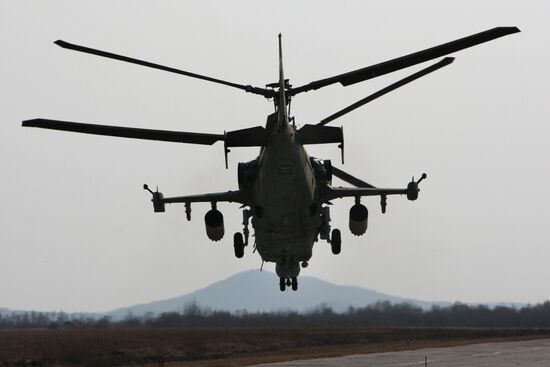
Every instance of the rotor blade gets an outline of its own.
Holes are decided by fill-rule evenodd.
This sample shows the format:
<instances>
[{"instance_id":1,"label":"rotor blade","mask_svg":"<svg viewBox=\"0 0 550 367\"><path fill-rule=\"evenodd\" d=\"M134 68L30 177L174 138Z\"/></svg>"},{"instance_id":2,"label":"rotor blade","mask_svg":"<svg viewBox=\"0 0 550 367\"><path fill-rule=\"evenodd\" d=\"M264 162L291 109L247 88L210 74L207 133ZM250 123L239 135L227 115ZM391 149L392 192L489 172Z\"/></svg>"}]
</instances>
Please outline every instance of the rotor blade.
<instances>
[{"instance_id":1,"label":"rotor blade","mask_svg":"<svg viewBox=\"0 0 550 367\"><path fill-rule=\"evenodd\" d=\"M164 141L207 145L211 145L218 141L224 141L224 134L208 134L200 133L157 130L134 128L114 126L80 123L37 118L39 119L26 120L22 122L22 126L33 127L82 133L111 136L140 139Z\"/></svg>"},{"instance_id":2,"label":"rotor blade","mask_svg":"<svg viewBox=\"0 0 550 367\"><path fill-rule=\"evenodd\" d=\"M421 51L380 63L360 69L328 78L312 82L306 85L295 88L290 91L291 95L295 95L299 93L317 89L339 82L344 86L350 85L398 70L461 50L511 34L516 33L521 31L516 27L498 27L469 36Z\"/></svg>"},{"instance_id":3,"label":"rotor blade","mask_svg":"<svg viewBox=\"0 0 550 367\"><path fill-rule=\"evenodd\" d=\"M426 68L418 72L396 82L364 98L345 108L322 120L318 125L325 125L334 120L366 104L390 92L415 80L432 72L450 64L454 61L454 57L446 57L437 63Z\"/></svg>"},{"instance_id":4,"label":"rotor blade","mask_svg":"<svg viewBox=\"0 0 550 367\"><path fill-rule=\"evenodd\" d=\"M166 71L212 82L240 89L250 93L262 95L267 98L272 96L273 92L271 90L262 88L254 87L250 85L243 85L222 80L182 70L157 64L129 57L108 52L69 43L62 40L58 40L53 43L63 48L113 59Z\"/></svg>"},{"instance_id":5,"label":"rotor blade","mask_svg":"<svg viewBox=\"0 0 550 367\"><path fill-rule=\"evenodd\" d=\"M374 188L376 187L372 185L349 174L333 166L331 167L332 173L332 174L345 182L360 188Z\"/></svg>"}]
</instances>

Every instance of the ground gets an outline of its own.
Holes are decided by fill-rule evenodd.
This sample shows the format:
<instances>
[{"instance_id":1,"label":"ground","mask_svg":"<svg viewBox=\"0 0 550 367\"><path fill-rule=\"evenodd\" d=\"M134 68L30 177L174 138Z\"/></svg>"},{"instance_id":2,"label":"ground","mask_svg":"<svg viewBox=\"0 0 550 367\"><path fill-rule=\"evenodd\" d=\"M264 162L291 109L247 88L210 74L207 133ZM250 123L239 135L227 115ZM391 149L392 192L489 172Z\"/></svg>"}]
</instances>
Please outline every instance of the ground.
<instances>
[{"instance_id":1,"label":"ground","mask_svg":"<svg viewBox=\"0 0 550 367\"><path fill-rule=\"evenodd\" d=\"M366 328L332 327L263 327L259 328L245 328L159 329L132 329L112 328L108 329L0 330L0 366L21 365L57 365L118 366L144 364L159 365L163 361L172 366L242 366L268 362L404 350L434 347L452 346L486 342L550 338L550 330L532 329L484 329L462 328Z\"/></svg>"}]
</instances>

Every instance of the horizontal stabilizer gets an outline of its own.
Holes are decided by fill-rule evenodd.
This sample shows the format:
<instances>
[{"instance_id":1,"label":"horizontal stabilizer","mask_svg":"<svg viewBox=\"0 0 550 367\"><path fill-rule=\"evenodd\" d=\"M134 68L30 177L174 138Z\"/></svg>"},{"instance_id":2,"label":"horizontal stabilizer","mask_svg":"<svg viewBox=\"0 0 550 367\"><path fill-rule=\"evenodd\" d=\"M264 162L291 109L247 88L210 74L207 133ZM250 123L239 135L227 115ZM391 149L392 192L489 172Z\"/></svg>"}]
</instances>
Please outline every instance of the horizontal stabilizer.
<instances>
[{"instance_id":1,"label":"horizontal stabilizer","mask_svg":"<svg viewBox=\"0 0 550 367\"><path fill-rule=\"evenodd\" d=\"M22 126L33 127L82 133L100 135L140 139L196 144L211 145L218 141L224 141L224 134L212 134L172 131L145 129L82 123L37 118L30 120L23 121Z\"/></svg>"},{"instance_id":2,"label":"horizontal stabilizer","mask_svg":"<svg viewBox=\"0 0 550 367\"><path fill-rule=\"evenodd\" d=\"M230 147L266 146L268 142L268 134L265 128L261 126L257 126L255 127L242 129L240 130L230 131L225 134L225 147Z\"/></svg>"},{"instance_id":3,"label":"horizontal stabilizer","mask_svg":"<svg viewBox=\"0 0 550 367\"><path fill-rule=\"evenodd\" d=\"M336 143L343 144L343 133L342 128L336 127L325 126L315 125L310 125L305 125L297 131L298 138L300 143L304 145L309 144L315 144Z\"/></svg>"}]
</instances>

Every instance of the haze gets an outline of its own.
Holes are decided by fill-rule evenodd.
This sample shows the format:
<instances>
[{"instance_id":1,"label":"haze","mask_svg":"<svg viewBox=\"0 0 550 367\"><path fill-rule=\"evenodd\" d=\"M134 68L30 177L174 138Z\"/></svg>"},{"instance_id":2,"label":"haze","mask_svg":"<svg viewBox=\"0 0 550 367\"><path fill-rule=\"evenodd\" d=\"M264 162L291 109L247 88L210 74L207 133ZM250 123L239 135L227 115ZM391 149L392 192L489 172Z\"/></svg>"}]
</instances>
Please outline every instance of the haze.
<instances>
[{"instance_id":1,"label":"haze","mask_svg":"<svg viewBox=\"0 0 550 367\"><path fill-rule=\"evenodd\" d=\"M171 205L164 214L155 214L142 183L157 186L168 196L236 189L237 162L255 158L257 149L232 149L229 170L225 170L221 143L211 147L113 138L22 128L20 121L38 117L136 127L216 133L265 123L273 105L264 98L202 81L61 49L52 43L60 39L244 84L263 85L277 80L277 33L282 32L286 75L294 86L335 75L498 26L518 26L523 32L456 53L455 63L341 118L332 125L343 125L346 142L346 171L378 186L400 187L423 172L429 174L415 203L396 196L388 199L388 212L382 216L377 198L364 200L371 213L367 237L353 237L346 226L352 199L335 201L332 226L343 231L343 253L335 257L326 243L316 245L310 267L302 272L339 284L358 285L407 298L473 302L539 302L548 298L550 245L548 191L550 50L547 1L378 2L278 1L170 1L131 1L60 1L0 1L0 130L1 204L0 211L0 306L18 309L99 311L181 295L236 273L261 267L260 257L247 249L243 260L233 257L232 233L241 229L241 214L236 204L219 204L226 221L226 238L218 244L207 241L202 217L210 205L193 205L193 222L186 222L183 206ZM408 74L424 67L427 63L346 88L336 85L295 97L291 110L298 124L313 123ZM337 146L308 147L310 155L328 159L341 168Z\"/></svg>"}]
</instances>

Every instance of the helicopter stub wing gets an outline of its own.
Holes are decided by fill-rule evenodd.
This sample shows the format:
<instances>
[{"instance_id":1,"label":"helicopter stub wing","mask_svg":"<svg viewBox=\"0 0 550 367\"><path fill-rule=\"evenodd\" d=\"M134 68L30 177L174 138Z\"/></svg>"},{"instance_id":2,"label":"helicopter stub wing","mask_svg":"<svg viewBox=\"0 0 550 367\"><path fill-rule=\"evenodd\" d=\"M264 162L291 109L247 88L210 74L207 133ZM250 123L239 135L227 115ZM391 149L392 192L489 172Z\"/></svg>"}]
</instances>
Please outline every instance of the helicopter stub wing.
<instances>
[{"instance_id":1,"label":"helicopter stub wing","mask_svg":"<svg viewBox=\"0 0 550 367\"><path fill-rule=\"evenodd\" d=\"M397 195L406 195L408 191L407 189L391 188L375 188L363 187L357 188L337 187L333 187L328 190L324 196L328 201L339 198L350 197L376 196Z\"/></svg>"},{"instance_id":2,"label":"helicopter stub wing","mask_svg":"<svg viewBox=\"0 0 550 367\"><path fill-rule=\"evenodd\" d=\"M339 198L350 197L360 198L366 196L381 196L382 200L383 212L385 212L385 203L387 195L407 195L408 200L414 201L418 198L419 188L419 183L428 177L424 172L419 180L415 181L413 176L412 181L408 183L407 188L381 188L375 187L344 172L336 170L336 176L344 180L345 181L360 186L351 188L345 187L327 187L325 191L322 194L323 200L328 201Z\"/></svg>"},{"instance_id":3,"label":"helicopter stub wing","mask_svg":"<svg viewBox=\"0 0 550 367\"><path fill-rule=\"evenodd\" d=\"M406 189L392 188L361 187L347 188L349 187L329 187L322 195L322 199L329 204L331 200L347 197L355 197L356 203L360 201L360 197L371 196L379 196L381 200L380 202L382 213L386 213L387 201L387 195L407 195L408 200L417 200L419 190L417 182L410 182Z\"/></svg>"},{"instance_id":4,"label":"helicopter stub wing","mask_svg":"<svg viewBox=\"0 0 550 367\"><path fill-rule=\"evenodd\" d=\"M150 189L147 184L143 184L143 188L151 193L153 206L155 212L165 212L165 204L180 203L184 203L185 205L187 220L191 220L191 203L204 202L210 202L215 208L215 204L219 202L234 202L242 204L245 204L246 200L245 196L240 190L192 195L173 197L167 197L165 198L163 194L157 190L155 192Z\"/></svg>"},{"instance_id":5,"label":"helicopter stub wing","mask_svg":"<svg viewBox=\"0 0 550 367\"><path fill-rule=\"evenodd\" d=\"M185 203L208 202L234 202L243 204L244 202L243 197L240 191L226 191L228 192L209 193L203 194L174 197L163 198L163 202L167 204L176 203Z\"/></svg>"}]
</instances>

